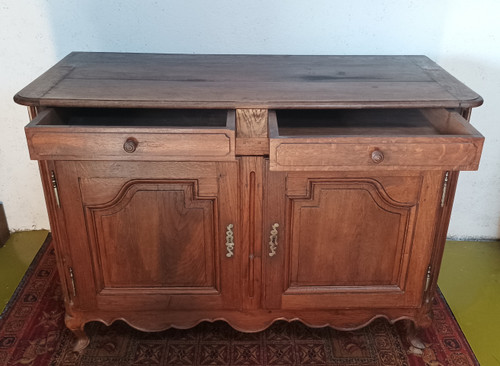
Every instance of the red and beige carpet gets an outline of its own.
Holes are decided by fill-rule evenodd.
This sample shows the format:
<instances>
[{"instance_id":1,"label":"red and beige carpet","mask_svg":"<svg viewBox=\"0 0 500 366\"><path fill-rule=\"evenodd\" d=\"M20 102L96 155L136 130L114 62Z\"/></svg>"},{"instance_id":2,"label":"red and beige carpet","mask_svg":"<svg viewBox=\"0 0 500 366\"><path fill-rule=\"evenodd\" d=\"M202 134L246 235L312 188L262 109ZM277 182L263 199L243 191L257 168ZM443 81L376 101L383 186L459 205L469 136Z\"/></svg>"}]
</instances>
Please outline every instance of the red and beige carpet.
<instances>
[{"instance_id":1,"label":"red and beige carpet","mask_svg":"<svg viewBox=\"0 0 500 366\"><path fill-rule=\"evenodd\" d=\"M352 332L341 332L329 328L311 329L299 323L278 322L263 332L250 334L237 332L223 322L203 323L192 329L186 330L172 329L156 333L145 333L137 331L122 323L116 323L109 328L97 322L88 324L86 330L92 341L82 354L72 352L73 335L64 327L64 312L52 245L45 244L33 263L10 304L0 319L0 365L70 366L75 365L95 366L108 365L272 365L401 366L405 365L448 366L479 365L441 294L436 294L434 305L435 324L420 335L428 347L423 352L412 348L405 342L401 327L390 325L386 320L377 320L364 329Z\"/></svg>"}]
</instances>

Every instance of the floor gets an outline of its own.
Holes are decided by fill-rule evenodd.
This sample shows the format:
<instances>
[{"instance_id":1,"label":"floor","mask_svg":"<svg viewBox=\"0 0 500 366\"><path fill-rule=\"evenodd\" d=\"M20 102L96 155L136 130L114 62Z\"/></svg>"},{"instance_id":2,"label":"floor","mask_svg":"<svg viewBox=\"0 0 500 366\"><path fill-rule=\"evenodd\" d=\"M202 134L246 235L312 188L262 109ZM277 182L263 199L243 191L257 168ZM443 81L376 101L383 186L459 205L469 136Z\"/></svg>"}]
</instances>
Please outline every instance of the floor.
<instances>
[{"instance_id":1,"label":"floor","mask_svg":"<svg viewBox=\"0 0 500 366\"><path fill-rule=\"evenodd\" d=\"M451 242L447 242L438 284L481 365L490 366L500 366L500 242Z\"/></svg>"},{"instance_id":2,"label":"floor","mask_svg":"<svg viewBox=\"0 0 500 366\"><path fill-rule=\"evenodd\" d=\"M500 242L455 242L449 241L446 246L440 277L438 282L441 289L478 359L481 365L494 366L500 366ZM14 292L26 269L29 265L47 236L47 231L14 232L5 246L0 249L0 314Z\"/></svg>"},{"instance_id":3,"label":"floor","mask_svg":"<svg viewBox=\"0 0 500 366\"><path fill-rule=\"evenodd\" d=\"M16 289L26 270L30 264L48 235L48 231L44 230L28 231L12 233L6 244L0 248L0 314Z\"/></svg>"}]
</instances>

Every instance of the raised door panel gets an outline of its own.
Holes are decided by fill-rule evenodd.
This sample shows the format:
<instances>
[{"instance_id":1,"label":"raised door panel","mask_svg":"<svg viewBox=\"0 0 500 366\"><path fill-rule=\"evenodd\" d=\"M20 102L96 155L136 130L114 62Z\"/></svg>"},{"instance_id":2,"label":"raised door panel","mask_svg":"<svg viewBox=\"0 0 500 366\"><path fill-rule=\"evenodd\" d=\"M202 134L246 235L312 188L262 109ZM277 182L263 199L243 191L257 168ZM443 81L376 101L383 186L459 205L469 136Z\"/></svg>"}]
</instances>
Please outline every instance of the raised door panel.
<instances>
[{"instance_id":1,"label":"raised door panel","mask_svg":"<svg viewBox=\"0 0 500 366\"><path fill-rule=\"evenodd\" d=\"M88 297L81 305L117 310L125 306L129 309L202 309L229 308L238 306L234 280L237 276L239 252L227 257L226 238L226 227L237 220L236 193L237 163L202 163L60 162L57 166L61 204L65 211L67 237L70 245L76 288L81 295ZM66 205L71 199L72 205Z\"/></svg>"},{"instance_id":2,"label":"raised door panel","mask_svg":"<svg viewBox=\"0 0 500 366\"><path fill-rule=\"evenodd\" d=\"M87 222L93 235L91 241L96 250L99 259L98 275L103 289L127 287L131 288L156 287L180 291L189 287L191 291L203 289L217 291L217 281L214 263L214 254L216 250L215 199L198 199L194 195L195 182L157 181L130 181L114 200L102 205L86 205Z\"/></svg>"},{"instance_id":3,"label":"raised door panel","mask_svg":"<svg viewBox=\"0 0 500 366\"><path fill-rule=\"evenodd\" d=\"M290 198L290 207L291 223L289 240L291 253L290 291L308 291L308 286L391 286L399 286L404 279L400 277L402 261L402 255L408 255L409 242L415 219L415 203L399 203L389 198L383 191L376 181L368 179L350 180L341 179L326 181L310 181L311 190L307 198Z\"/></svg>"},{"instance_id":4,"label":"raised door panel","mask_svg":"<svg viewBox=\"0 0 500 366\"><path fill-rule=\"evenodd\" d=\"M434 229L432 223L439 206L437 186L431 191L429 184L440 182L441 174L413 172L399 176L382 173L375 177L360 173L332 174L318 173L314 174L268 172L268 187L266 225L268 229L278 222L278 236L274 239L277 245L276 254L266 258L264 271L268 279L265 288L266 306L270 308L311 308L315 309L365 307L417 307L421 302L427 267L429 263Z\"/></svg>"}]
</instances>

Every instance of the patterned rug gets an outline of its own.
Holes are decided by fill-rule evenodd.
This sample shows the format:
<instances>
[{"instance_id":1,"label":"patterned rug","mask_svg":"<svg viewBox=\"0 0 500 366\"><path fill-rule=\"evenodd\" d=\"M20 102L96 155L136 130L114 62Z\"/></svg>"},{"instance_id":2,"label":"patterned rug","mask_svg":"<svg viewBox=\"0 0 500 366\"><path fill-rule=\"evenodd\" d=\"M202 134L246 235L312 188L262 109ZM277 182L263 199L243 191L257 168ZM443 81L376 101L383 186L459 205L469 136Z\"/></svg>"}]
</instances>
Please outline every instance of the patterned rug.
<instances>
[{"instance_id":1,"label":"patterned rug","mask_svg":"<svg viewBox=\"0 0 500 366\"><path fill-rule=\"evenodd\" d=\"M435 320L433 326L420 335L428 347L423 352L411 348L404 340L402 327L392 326L385 320L378 320L361 330L350 332L337 331L329 328L311 329L298 322L278 322L263 332L248 334L237 332L223 322L203 323L192 329L186 330L172 329L156 333L143 333L118 322L110 327L97 323L89 323L86 328L92 342L82 354L72 352L73 335L64 327L64 311L61 298L61 290L57 274L53 248L48 241L41 250L0 319L0 365L72 366L77 365L91 366L112 365L259 365L404 366L424 365L429 366L479 365L441 294L436 294L434 306Z\"/></svg>"}]
</instances>

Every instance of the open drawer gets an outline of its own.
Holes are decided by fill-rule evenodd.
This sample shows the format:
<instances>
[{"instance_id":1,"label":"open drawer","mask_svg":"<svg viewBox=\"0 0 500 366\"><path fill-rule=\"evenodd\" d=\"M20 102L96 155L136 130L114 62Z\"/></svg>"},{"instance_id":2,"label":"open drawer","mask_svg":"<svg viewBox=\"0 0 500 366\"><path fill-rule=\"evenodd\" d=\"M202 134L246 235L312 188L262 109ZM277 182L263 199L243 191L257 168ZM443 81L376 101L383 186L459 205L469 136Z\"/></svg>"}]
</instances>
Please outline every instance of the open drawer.
<instances>
[{"instance_id":1,"label":"open drawer","mask_svg":"<svg viewBox=\"0 0 500 366\"><path fill-rule=\"evenodd\" d=\"M44 110L25 127L31 159L38 160L137 160L160 161L216 161L235 160L235 112L231 110L195 110L84 108L59 108Z\"/></svg>"},{"instance_id":2,"label":"open drawer","mask_svg":"<svg viewBox=\"0 0 500 366\"><path fill-rule=\"evenodd\" d=\"M269 111L270 169L278 171L306 171L419 169L444 170L477 170L484 141L484 137L456 112L444 109L367 109L363 110L287 110Z\"/></svg>"}]
</instances>

